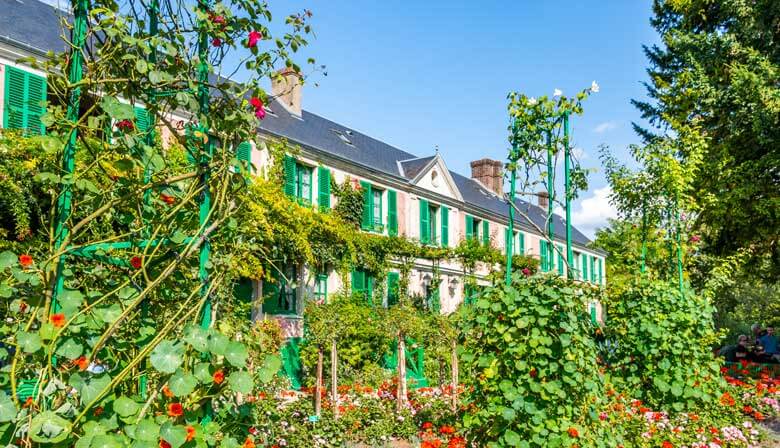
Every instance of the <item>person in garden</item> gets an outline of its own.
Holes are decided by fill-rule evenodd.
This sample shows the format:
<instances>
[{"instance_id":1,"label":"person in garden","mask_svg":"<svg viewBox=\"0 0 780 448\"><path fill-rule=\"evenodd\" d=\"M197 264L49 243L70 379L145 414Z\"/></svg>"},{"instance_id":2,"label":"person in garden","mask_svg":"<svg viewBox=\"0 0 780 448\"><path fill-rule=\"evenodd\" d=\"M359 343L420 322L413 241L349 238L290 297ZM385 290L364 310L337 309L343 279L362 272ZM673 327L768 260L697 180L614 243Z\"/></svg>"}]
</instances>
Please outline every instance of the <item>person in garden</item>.
<instances>
[{"instance_id":1,"label":"person in garden","mask_svg":"<svg viewBox=\"0 0 780 448\"><path fill-rule=\"evenodd\" d=\"M748 359L750 352L748 345L748 335L739 335L736 345L731 345L725 347L718 353L725 358L727 362L737 362Z\"/></svg>"},{"instance_id":2,"label":"person in garden","mask_svg":"<svg viewBox=\"0 0 780 448\"><path fill-rule=\"evenodd\" d=\"M761 347L763 347L763 352L772 360L776 361L780 361L780 352L778 352L778 344L776 336L774 335L774 331L773 327L767 327L764 335L759 338L759 342Z\"/></svg>"}]
</instances>

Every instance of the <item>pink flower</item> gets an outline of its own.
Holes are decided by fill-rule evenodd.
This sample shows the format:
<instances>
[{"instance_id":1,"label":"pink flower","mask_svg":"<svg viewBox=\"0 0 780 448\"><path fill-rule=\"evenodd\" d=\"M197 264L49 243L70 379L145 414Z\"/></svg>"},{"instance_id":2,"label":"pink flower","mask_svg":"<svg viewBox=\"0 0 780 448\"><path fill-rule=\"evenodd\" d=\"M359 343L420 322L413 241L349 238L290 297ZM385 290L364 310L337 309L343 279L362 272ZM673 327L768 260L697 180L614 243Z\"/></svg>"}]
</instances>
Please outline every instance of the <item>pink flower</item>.
<instances>
[{"instance_id":1,"label":"pink flower","mask_svg":"<svg viewBox=\"0 0 780 448\"><path fill-rule=\"evenodd\" d=\"M253 97L250 99L250 103L255 110L255 115L258 119L262 120L266 115L263 102L259 97Z\"/></svg>"},{"instance_id":2,"label":"pink flower","mask_svg":"<svg viewBox=\"0 0 780 448\"><path fill-rule=\"evenodd\" d=\"M696 243L700 241L701 240L700 236L696 235L694 235L690 237L689 241L692 243Z\"/></svg>"},{"instance_id":3,"label":"pink flower","mask_svg":"<svg viewBox=\"0 0 780 448\"><path fill-rule=\"evenodd\" d=\"M530 269L527 267L526 267L521 270L521 271L526 277L530 277L532 273Z\"/></svg>"},{"instance_id":4,"label":"pink flower","mask_svg":"<svg viewBox=\"0 0 780 448\"><path fill-rule=\"evenodd\" d=\"M214 38L211 43L213 47L220 47L222 44L222 40L219 38Z\"/></svg>"},{"instance_id":5,"label":"pink flower","mask_svg":"<svg viewBox=\"0 0 780 448\"><path fill-rule=\"evenodd\" d=\"M251 31L248 36L248 40L247 45L250 49L256 47L258 41L262 39L264 37L263 36L260 32L256 31Z\"/></svg>"}]
</instances>

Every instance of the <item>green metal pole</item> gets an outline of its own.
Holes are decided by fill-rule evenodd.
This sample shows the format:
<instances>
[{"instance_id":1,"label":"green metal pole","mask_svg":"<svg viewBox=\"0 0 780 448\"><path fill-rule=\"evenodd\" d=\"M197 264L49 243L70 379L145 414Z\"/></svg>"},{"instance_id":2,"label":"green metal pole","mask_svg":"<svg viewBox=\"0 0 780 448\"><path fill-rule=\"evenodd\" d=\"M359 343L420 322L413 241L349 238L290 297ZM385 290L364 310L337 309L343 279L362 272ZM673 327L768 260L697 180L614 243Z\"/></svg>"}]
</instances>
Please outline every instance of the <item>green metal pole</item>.
<instances>
[{"instance_id":1,"label":"green metal pole","mask_svg":"<svg viewBox=\"0 0 780 448\"><path fill-rule=\"evenodd\" d=\"M641 258L640 273L644 274L646 270L647 234L647 228L646 205L646 198L643 198L642 207L642 235Z\"/></svg>"},{"instance_id":2,"label":"green metal pole","mask_svg":"<svg viewBox=\"0 0 780 448\"><path fill-rule=\"evenodd\" d=\"M87 21L89 5L88 0L77 0L74 6L74 19L71 37L73 47L70 52L69 83L74 84L80 82L83 77L83 53L87 32ZM75 126L79 119L79 111L81 95L81 87L75 87L70 94L67 107L66 118L74 126L69 135L63 153L61 169L64 176L70 176L75 171L75 156L78 134L77 128ZM55 231L55 250L59 250L69 235L69 230L66 223L70 216L72 209L72 192L70 184L63 184L63 189L58 198ZM58 309L58 298L61 294L64 287L64 280L63 271L67 256L62 255L57 261L57 267L51 309L55 313Z\"/></svg>"},{"instance_id":3,"label":"green metal pole","mask_svg":"<svg viewBox=\"0 0 780 448\"><path fill-rule=\"evenodd\" d=\"M681 241L680 218L680 213L677 198L675 201L675 221L676 235L677 257L677 269L679 289L681 294L683 293L683 273L682 250Z\"/></svg>"},{"instance_id":4,"label":"green metal pole","mask_svg":"<svg viewBox=\"0 0 780 448\"><path fill-rule=\"evenodd\" d=\"M570 134L569 111L563 113L564 139L564 159L565 191L566 237L566 246L567 276L570 280L574 278L572 269L573 263L571 220L571 197L572 195L570 177L570 151L569 138Z\"/></svg>"},{"instance_id":5,"label":"green metal pole","mask_svg":"<svg viewBox=\"0 0 780 448\"><path fill-rule=\"evenodd\" d=\"M547 132L547 180L548 198L547 221L547 227L549 242L547 250L548 254L547 258L550 271L552 271L554 266L554 231L553 210L553 206L555 198L554 175L553 158L553 153L551 133Z\"/></svg>"},{"instance_id":6,"label":"green metal pole","mask_svg":"<svg viewBox=\"0 0 780 448\"><path fill-rule=\"evenodd\" d=\"M208 121L209 105L208 72L208 34L204 30L205 26L201 22L198 49L199 62L198 69L198 83L199 121L200 130L207 138L206 151L200 153L200 181L204 187L199 208L199 227L205 231L206 226L211 206L211 195L209 187L210 174L207 167L213 154L212 142L209 136L209 125ZM207 238L201 245L199 257L199 279L201 283L201 290L203 295L208 294L208 275L207 266L210 255L210 244ZM211 325L211 302L207 299L204 305L203 313L201 317L201 325L204 329ZM198 0L198 6L206 17L209 10L209 0Z\"/></svg>"},{"instance_id":7,"label":"green metal pole","mask_svg":"<svg viewBox=\"0 0 780 448\"><path fill-rule=\"evenodd\" d=\"M516 121L514 121L512 129L513 137L512 150L510 157L510 181L509 208L509 215L508 232L506 252L506 276L505 281L507 286L511 285L514 236L514 219L515 215L514 206L514 201L516 189L516 165L518 157L517 149L517 145L514 138L517 132Z\"/></svg>"}]
</instances>

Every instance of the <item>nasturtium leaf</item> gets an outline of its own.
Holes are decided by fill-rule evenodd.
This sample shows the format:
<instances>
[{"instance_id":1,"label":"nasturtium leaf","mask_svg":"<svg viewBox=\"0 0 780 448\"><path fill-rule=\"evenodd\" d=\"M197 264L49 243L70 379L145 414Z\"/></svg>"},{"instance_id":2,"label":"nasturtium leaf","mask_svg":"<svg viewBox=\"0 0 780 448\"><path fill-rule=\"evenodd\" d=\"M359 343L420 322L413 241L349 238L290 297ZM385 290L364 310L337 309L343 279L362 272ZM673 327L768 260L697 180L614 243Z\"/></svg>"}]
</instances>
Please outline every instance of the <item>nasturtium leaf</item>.
<instances>
[{"instance_id":1,"label":"nasturtium leaf","mask_svg":"<svg viewBox=\"0 0 780 448\"><path fill-rule=\"evenodd\" d=\"M52 444L62 442L67 436L70 422L50 411L45 411L33 417L30 423L29 432L31 439L35 442L46 444Z\"/></svg>"},{"instance_id":2,"label":"nasturtium leaf","mask_svg":"<svg viewBox=\"0 0 780 448\"><path fill-rule=\"evenodd\" d=\"M152 420L147 418L147 419L142 420L136 425L134 433L133 438L140 441L152 442L156 442L159 438L160 430L160 426Z\"/></svg>"},{"instance_id":3,"label":"nasturtium leaf","mask_svg":"<svg viewBox=\"0 0 780 448\"><path fill-rule=\"evenodd\" d=\"M518 434L514 431L510 429L507 429L504 433L504 438L508 445L511 446L519 446L521 439L520 435Z\"/></svg>"},{"instance_id":4,"label":"nasturtium leaf","mask_svg":"<svg viewBox=\"0 0 780 448\"><path fill-rule=\"evenodd\" d=\"M196 350L200 352L204 352L208 351L209 338L207 330L195 325L188 325L184 330L184 341L191 345Z\"/></svg>"},{"instance_id":5,"label":"nasturtium leaf","mask_svg":"<svg viewBox=\"0 0 780 448\"><path fill-rule=\"evenodd\" d=\"M211 364L204 362L195 365L193 372L194 376L203 384L209 384L213 382L213 374L211 370Z\"/></svg>"},{"instance_id":6,"label":"nasturtium leaf","mask_svg":"<svg viewBox=\"0 0 780 448\"><path fill-rule=\"evenodd\" d=\"M172 236L170 238L171 241L176 244L180 244L184 242L186 240L187 236L182 232L178 230L176 230Z\"/></svg>"},{"instance_id":7,"label":"nasturtium leaf","mask_svg":"<svg viewBox=\"0 0 780 448\"><path fill-rule=\"evenodd\" d=\"M94 308L93 313L96 318L106 324L110 324L117 320L122 314L122 309L117 303L111 305L103 307Z\"/></svg>"},{"instance_id":8,"label":"nasturtium leaf","mask_svg":"<svg viewBox=\"0 0 780 448\"><path fill-rule=\"evenodd\" d=\"M113 403L113 409L119 416L124 417L129 417L135 415L140 409L140 405L135 401L125 396L119 396Z\"/></svg>"},{"instance_id":9,"label":"nasturtium leaf","mask_svg":"<svg viewBox=\"0 0 780 448\"><path fill-rule=\"evenodd\" d=\"M17 415L17 410L15 405L12 399L4 393L0 393L0 423L11 422Z\"/></svg>"},{"instance_id":10,"label":"nasturtium leaf","mask_svg":"<svg viewBox=\"0 0 780 448\"><path fill-rule=\"evenodd\" d=\"M65 358L69 360L73 360L79 358L83 353L84 348L82 344L78 342L73 338L66 338L59 343L56 350L56 354Z\"/></svg>"},{"instance_id":11,"label":"nasturtium leaf","mask_svg":"<svg viewBox=\"0 0 780 448\"><path fill-rule=\"evenodd\" d=\"M111 378L106 374L102 374L98 375L92 375L87 379L83 379L78 386L75 386L79 394L82 405L87 405L96 399L99 395L111 382ZM74 380L71 376L71 382Z\"/></svg>"},{"instance_id":12,"label":"nasturtium leaf","mask_svg":"<svg viewBox=\"0 0 780 448\"><path fill-rule=\"evenodd\" d=\"M41 348L42 344L40 336L36 333L28 333L24 331L19 331L16 335L16 341L19 347L23 352L28 353L33 353L37 351Z\"/></svg>"},{"instance_id":13,"label":"nasturtium leaf","mask_svg":"<svg viewBox=\"0 0 780 448\"><path fill-rule=\"evenodd\" d=\"M178 369L175 374L171 376L168 382L168 386L170 390L175 396L180 397L188 395L193 392L198 382L196 378L191 374Z\"/></svg>"},{"instance_id":14,"label":"nasturtium leaf","mask_svg":"<svg viewBox=\"0 0 780 448\"><path fill-rule=\"evenodd\" d=\"M102 434L100 435L95 435L92 440L90 444L90 448L124 448L126 439L123 435L115 434Z\"/></svg>"},{"instance_id":15,"label":"nasturtium leaf","mask_svg":"<svg viewBox=\"0 0 780 448\"><path fill-rule=\"evenodd\" d=\"M13 266L17 263L17 256L13 252L7 251L3 251L5 252L0 253L0 269L4 269Z\"/></svg>"},{"instance_id":16,"label":"nasturtium leaf","mask_svg":"<svg viewBox=\"0 0 780 448\"><path fill-rule=\"evenodd\" d=\"M101 107L113 120L134 119L134 112L133 107L129 104L123 103L114 97L112 96L102 96L100 102Z\"/></svg>"},{"instance_id":17,"label":"nasturtium leaf","mask_svg":"<svg viewBox=\"0 0 780 448\"><path fill-rule=\"evenodd\" d=\"M242 367L246 366L246 362L248 357L248 353L246 347L242 343L235 341L231 341L228 345L225 354L225 359L231 364L236 367Z\"/></svg>"},{"instance_id":18,"label":"nasturtium leaf","mask_svg":"<svg viewBox=\"0 0 780 448\"><path fill-rule=\"evenodd\" d=\"M118 291L117 296L123 301L137 295L138 292L137 289L131 286L125 286Z\"/></svg>"},{"instance_id":19,"label":"nasturtium leaf","mask_svg":"<svg viewBox=\"0 0 780 448\"><path fill-rule=\"evenodd\" d=\"M263 365L258 371L258 376L259 380L263 383L267 383L271 381L274 377L281 367L281 358L277 355L266 355Z\"/></svg>"},{"instance_id":20,"label":"nasturtium leaf","mask_svg":"<svg viewBox=\"0 0 780 448\"><path fill-rule=\"evenodd\" d=\"M252 376L248 372L244 371L235 371L229 375L228 382L232 390L239 393L246 394L250 394L253 389L253 383Z\"/></svg>"},{"instance_id":21,"label":"nasturtium leaf","mask_svg":"<svg viewBox=\"0 0 780 448\"><path fill-rule=\"evenodd\" d=\"M162 426L160 430L160 437L170 444L172 448L177 448L181 446L185 443L186 439L186 430L184 427L176 425L170 422L165 422Z\"/></svg>"},{"instance_id":22,"label":"nasturtium leaf","mask_svg":"<svg viewBox=\"0 0 780 448\"><path fill-rule=\"evenodd\" d=\"M152 352L150 358L153 367L157 370L163 373L174 373L183 361L184 348L183 344L181 344L166 340L161 342Z\"/></svg>"},{"instance_id":23,"label":"nasturtium leaf","mask_svg":"<svg viewBox=\"0 0 780 448\"><path fill-rule=\"evenodd\" d=\"M40 325L38 332L39 335L42 340L49 340L53 339L58 330L55 328L53 324L47 322Z\"/></svg>"},{"instance_id":24,"label":"nasturtium leaf","mask_svg":"<svg viewBox=\"0 0 780 448\"><path fill-rule=\"evenodd\" d=\"M208 349L212 354L219 355L224 355L227 349L227 347L230 341L225 335L213 331L208 340Z\"/></svg>"},{"instance_id":25,"label":"nasturtium leaf","mask_svg":"<svg viewBox=\"0 0 780 448\"><path fill-rule=\"evenodd\" d=\"M231 437L223 438L220 444L220 448L240 448L241 444L235 439Z\"/></svg>"},{"instance_id":26,"label":"nasturtium leaf","mask_svg":"<svg viewBox=\"0 0 780 448\"><path fill-rule=\"evenodd\" d=\"M0 283L0 298L9 298L13 296L13 290L10 286L3 282L4 283Z\"/></svg>"},{"instance_id":27,"label":"nasturtium leaf","mask_svg":"<svg viewBox=\"0 0 780 448\"><path fill-rule=\"evenodd\" d=\"M69 314L78 309L81 305L83 301L84 297L82 293L78 290L72 289L64 289L62 293L59 298L59 303L65 313Z\"/></svg>"}]
</instances>

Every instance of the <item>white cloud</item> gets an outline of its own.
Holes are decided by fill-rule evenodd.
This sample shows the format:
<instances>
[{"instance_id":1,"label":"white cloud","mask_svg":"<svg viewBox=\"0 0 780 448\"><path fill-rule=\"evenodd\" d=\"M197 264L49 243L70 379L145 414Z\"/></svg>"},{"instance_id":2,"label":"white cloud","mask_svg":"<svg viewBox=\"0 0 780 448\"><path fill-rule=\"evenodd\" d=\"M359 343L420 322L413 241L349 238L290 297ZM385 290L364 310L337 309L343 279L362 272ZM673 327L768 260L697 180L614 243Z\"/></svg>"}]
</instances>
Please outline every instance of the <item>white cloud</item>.
<instances>
[{"instance_id":1,"label":"white cloud","mask_svg":"<svg viewBox=\"0 0 780 448\"><path fill-rule=\"evenodd\" d=\"M598 124L592 131L598 134L601 134L614 129L617 127L617 123L613 121L609 121Z\"/></svg>"},{"instance_id":2,"label":"white cloud","mask_svg":"<svg viewBox=\"0 0 780 448\"><path fill-rule=\"evenodd\" d=\"M606 226L608 218L617 218L617 210L609 201L609 197L612 192L610 187L606 186L595 190L591 196L583 199L577 204L575 204L572 210L572 225L590 238L594 238L596 230ZM560 216L565 216L565 212L563 208L557 205L553 211Z\"/></svg>"}]
</instances>

